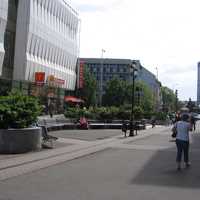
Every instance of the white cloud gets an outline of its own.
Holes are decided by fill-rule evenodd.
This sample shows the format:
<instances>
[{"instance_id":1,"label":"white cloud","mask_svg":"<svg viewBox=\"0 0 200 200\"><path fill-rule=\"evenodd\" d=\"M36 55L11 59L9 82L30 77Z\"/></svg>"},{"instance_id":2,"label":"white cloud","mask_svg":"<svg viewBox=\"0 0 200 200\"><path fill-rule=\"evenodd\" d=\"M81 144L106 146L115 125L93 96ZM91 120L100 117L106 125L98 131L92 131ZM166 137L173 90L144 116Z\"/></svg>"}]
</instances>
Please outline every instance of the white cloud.
<instances>
[{"instance_id":1,"label":"white cloud","mask_svg":"<svg viewBox=\"0 0 200 200\"><path fill-rule=\"evenodd\" d=\"M73 0L72 3L79 9L80 17L82 22L81 29L81 57L100 57L102 48L106 49L105 57L117 58L140 59L143 66L156 74L155 66L158 68L159 78L163 84L171 88L174 85L179 85L181 99L187 99L191 97L196 100L197 63L200 59L200 29L199 22L200 14L199 9L200 3L196 0L120 0Z\"/></svg>"}]
</instances>

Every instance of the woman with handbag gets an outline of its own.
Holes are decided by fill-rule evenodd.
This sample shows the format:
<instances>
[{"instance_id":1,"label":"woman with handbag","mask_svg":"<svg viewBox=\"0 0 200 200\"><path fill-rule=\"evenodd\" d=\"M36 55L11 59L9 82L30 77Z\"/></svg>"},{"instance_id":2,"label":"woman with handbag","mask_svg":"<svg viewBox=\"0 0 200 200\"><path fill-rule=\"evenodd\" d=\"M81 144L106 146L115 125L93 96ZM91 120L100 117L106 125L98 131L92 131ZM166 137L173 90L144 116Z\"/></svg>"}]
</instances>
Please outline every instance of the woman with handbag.
<instances>
[{"instance_id":1,"label":"woman with handbag","mask_svg":"<svg viewBox=\"0 0 200 200\"><path fill-rule=\"evenodd\" d=\"M188 122L189 116L185 114L183 116L182 114L181 120L175 123L174 127L176 128L176 133L177 131L176 137L177 155L176 159L177 165L177 170L181 170L181 165L182 153L183 151L184 157L185 167L189 167L190 166L189 157L189 131L191 131L191 124Z\"/></svg>"}]
</instances>

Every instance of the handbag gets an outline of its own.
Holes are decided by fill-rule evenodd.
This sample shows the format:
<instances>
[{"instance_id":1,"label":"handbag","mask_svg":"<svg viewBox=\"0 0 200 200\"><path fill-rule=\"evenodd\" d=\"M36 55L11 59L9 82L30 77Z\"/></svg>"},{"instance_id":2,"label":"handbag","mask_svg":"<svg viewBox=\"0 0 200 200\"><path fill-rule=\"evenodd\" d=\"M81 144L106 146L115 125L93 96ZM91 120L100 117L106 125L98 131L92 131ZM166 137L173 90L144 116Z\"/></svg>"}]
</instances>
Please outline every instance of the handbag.
<instances>
[{"instance_id":1,"label":"handbag","mask_svg":"<svg viewBox=\"0 0 200 200\"><path fill-rule=\"evenodd\" d=\"M177 134L177 127L175 126L173 126L172 131L172 135L171 136L172 138L176 138Z\"/></svg>"}]
</instances>

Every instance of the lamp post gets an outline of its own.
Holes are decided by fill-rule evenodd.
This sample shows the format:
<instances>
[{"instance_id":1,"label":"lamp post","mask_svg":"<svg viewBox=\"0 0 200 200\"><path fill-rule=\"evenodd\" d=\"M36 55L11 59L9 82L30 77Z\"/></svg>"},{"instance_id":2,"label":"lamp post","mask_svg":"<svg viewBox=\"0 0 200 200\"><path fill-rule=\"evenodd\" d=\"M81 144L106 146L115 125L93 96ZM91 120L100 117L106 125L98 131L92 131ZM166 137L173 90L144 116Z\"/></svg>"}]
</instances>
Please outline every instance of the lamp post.
<instances>
[{"instance_id":1,"label":"lamp post","mask_svg":"<svg viewBox=\"0 0 200 200\"><path fill-rule=\"evenodd\" d=\"M102 48L101 56L101 60L100 75L100 80L99 95L99 105L102 106L102 100L103 86L103 55L106 51L103 49Z\"/></svg>"},{"instance_id":2,"label":"lamp post","mask_svg":"<svg viewBox=\"0 0 200 200\"><path fill-rule=\"evenodd\" d=\"M130 124L130 130L129 137L130 137L134 136L134 132L133 121L134 115L133 111L135 104L135 100L134 102L135 98L134 99L135 95L135 77L136 73L134 73L138 70L134 67L136 67L136 63L134 62L132 62L131 66L130 66L133 72L131 73L133 73L132 82L132 100L131 109Z\"/></svg>"},{"instance_id":3,"label":"lamp post","mask_svg":"<svg viewBox=\"0 0 200 200\"><path fill-rule=\"evenodd\" d=\"M176 97L175 102L175 110L177 114L178 108L178 90L176 88L175 93L175 99Z\"/></svg>"}]
</instances>

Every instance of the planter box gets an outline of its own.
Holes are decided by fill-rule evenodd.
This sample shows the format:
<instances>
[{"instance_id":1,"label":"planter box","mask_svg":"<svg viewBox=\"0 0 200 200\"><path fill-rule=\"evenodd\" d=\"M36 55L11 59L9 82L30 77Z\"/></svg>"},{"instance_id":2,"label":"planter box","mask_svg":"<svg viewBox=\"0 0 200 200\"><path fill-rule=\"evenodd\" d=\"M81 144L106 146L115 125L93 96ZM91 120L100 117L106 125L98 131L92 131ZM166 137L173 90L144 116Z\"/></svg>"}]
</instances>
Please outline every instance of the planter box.
<instances>
[{"instance_id":1,"label":"planter box","mask_svg":"<svg viewBox=\"0 0 200 200\"><path fill-rule=\"evenodd\" d=\"M31 151L40 150L41 148L41 141L42 143L41 136L41 128L35 127L34 128L16 129L0 129L0 153L14 154L19 153L23 153Z\"/></svg>"}]
</instances>

